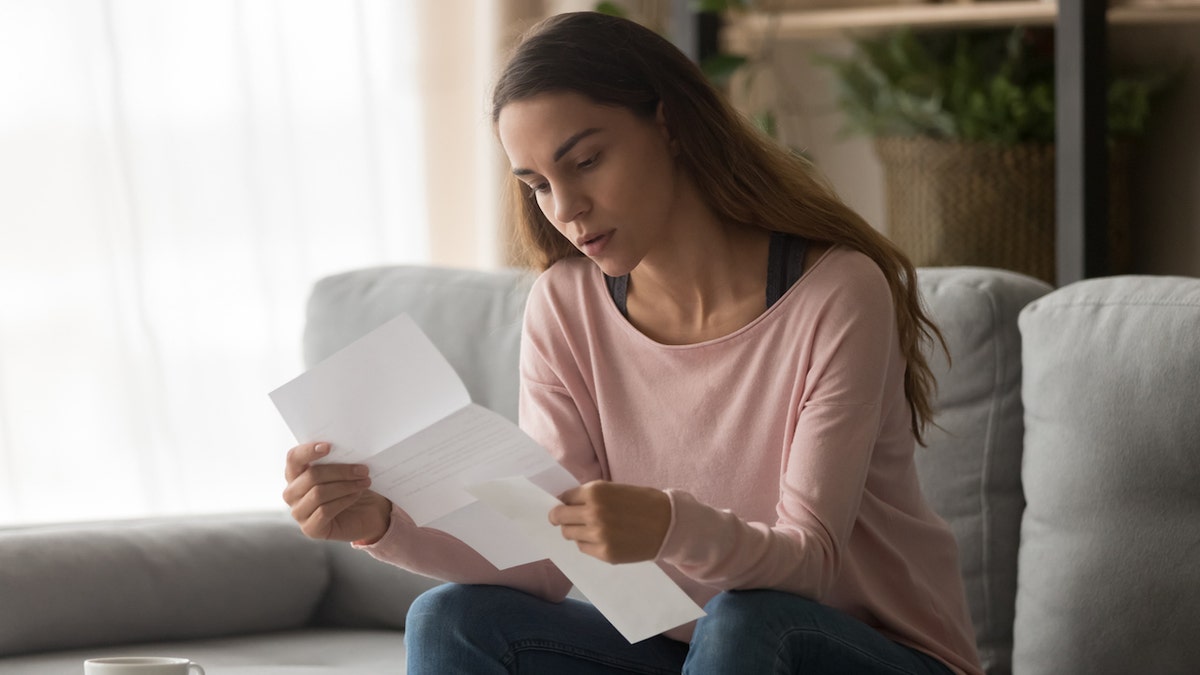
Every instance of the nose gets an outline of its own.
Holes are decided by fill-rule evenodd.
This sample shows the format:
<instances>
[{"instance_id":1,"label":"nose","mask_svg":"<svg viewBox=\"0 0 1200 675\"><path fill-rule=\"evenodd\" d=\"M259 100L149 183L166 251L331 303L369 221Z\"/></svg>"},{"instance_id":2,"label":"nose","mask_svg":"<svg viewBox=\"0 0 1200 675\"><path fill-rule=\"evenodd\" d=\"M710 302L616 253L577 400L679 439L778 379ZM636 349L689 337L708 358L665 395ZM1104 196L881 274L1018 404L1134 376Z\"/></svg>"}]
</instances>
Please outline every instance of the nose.
<instances>
[{"instance_id":1,"label":"nose","mask_svg":"<svg viewBox=\"0 0 1200 675\"><path fill-rule=\"evenodd\" d=\"M562 223L572 222L589 210L590 202L583 192L570 186L560 187L552 193L554 202L553 207L554 211L553 216L556 221Z\"/></svg>"}]
</instances>

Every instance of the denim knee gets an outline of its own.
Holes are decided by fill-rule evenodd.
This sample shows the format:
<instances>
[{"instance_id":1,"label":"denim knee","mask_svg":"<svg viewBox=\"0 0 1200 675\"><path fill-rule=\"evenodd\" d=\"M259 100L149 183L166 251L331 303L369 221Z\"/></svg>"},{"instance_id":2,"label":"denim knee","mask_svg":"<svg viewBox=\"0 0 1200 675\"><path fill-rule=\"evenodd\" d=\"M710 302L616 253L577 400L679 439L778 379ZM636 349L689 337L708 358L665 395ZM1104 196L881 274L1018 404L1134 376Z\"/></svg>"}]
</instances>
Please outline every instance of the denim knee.
<instances>
[{"instance_id":1,"label":"denim knee","mask_svg":"<svg viewBox=\"0 0 1200 675\"><path fill-rule=\"evenodd\" d=\"M753 590L723 592L714 597L705 607L707 615L698 621L684 669L684 673L778 673L817 672L840 673L947 673L945 666L935 659L893 642L874 629L846 614L807 598L778 591Z\"/></svg>"},{"instance_id":2,"label":"denim knee","mask_svg":"<svg viewBox=\"0 0 1200 675\"><path fill-rule=\"evenodd\" d=\"M707 615L698 621L685 667L684 673L741 672L777 672L780 649L786 640L805 636L804 624L814 621L821 608L817 603L800 597L775 591L750 590L722 592L707 603L705 609ZM786 605L789 610L784 617L779 605Z\"/></svg>"},{"instance_id":3,"label":"denim knee","mask_svg":"<svg viewBox=\"0 0 1200 675\"><path fill-rule=\"evenodd\" d=\"M507 642L495 618L503 614L507 589L488 586L476 586L447 583L424 592L410 606L406 618L405 639L409 672L415 675L458 673L502 673L506 671L498 658L507 651Z\"/></svg>"},{"instance_id":4,"label":"denim knee","mask_svg":"<svg viewBox=\"0 0 1200 675\"><path fill-rule=\"evenodd\" d=\"M442 639L457 635L483 617L491 615L487 605L488 588L447 583L428 590L418 596L408 609L405 626L406 640L411 641L437 636Z\"/></svg>"},{"instance_id":5,"label":"denim knee","mask_svg":"<svg viewBox=\"0 0 1200 675\"><path fill-rule=\"evenodd\" d=\"M811 610L812 615L821 611L821 606L814 601L801 597L776 591L762 590L748 590L744 591L726 591L714 596L705 606L706 615L700 623L708 624L707 628L716 630L726 635L739 635L744 633L757 634L770 630L773 616L772 606L784 598L794 611L797 607ZM795 627L796 615L790 616L789 627ZM808 612L800 611L799 614L802 619Z\"/></svg>"}]
</instances>

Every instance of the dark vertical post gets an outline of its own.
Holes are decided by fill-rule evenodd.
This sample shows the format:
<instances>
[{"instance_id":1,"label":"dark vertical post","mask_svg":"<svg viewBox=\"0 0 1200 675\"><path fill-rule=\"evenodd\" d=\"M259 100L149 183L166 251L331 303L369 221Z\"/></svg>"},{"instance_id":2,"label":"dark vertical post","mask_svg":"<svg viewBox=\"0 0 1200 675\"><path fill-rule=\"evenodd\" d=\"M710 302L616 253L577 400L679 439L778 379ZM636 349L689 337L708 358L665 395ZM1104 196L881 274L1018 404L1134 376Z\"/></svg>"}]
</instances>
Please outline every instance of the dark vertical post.
<instances>
[{"instance_id":1,"label":"dark vertical post","mask_svg":"<svg viewBox=\"0 0 1200 675\"><path fill-rule=\"evenodd\" d=\"M718 53L720 49L720 30L722 26L722 20L720 12L697 12L696 16L697 34L697 62L702 62L709 57Z\"/></svg>"},{"instance_id":2,"label":"dark vertical post","mask_svg":"<svg viewBox=\"0 0 1200 675\"><path fill-rule=\"evenodd\" d=\"M1109 264L1108 209L1107 88L1106 2L1100 0L1059 0L1056 37L1056 277L1059 286L1082 279L1107 274Z\"/></svg>"}]
</instances>

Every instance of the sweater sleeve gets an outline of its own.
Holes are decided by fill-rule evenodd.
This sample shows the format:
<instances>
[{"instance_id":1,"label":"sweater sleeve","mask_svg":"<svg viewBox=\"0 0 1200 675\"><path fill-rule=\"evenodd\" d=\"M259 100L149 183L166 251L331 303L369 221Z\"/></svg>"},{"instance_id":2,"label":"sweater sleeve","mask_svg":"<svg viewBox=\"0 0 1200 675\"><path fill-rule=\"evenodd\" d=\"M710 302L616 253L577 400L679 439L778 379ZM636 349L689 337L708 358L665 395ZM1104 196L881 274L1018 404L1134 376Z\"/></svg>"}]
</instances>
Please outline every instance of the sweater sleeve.
<instances>
[{"instance_id":1,"label":"sweater sleeve","mask_svg":"<svg viewBox=\"0 0 1200 675\"><path fill-rule=\"evenodd\" d=\"M546 288L547 280L543 274L531 290L522 332L520 358L519 425L532 438L548 451L581 483L600 478L602 472L587 425L575 399L586 387L582 377L563 355L567 349ZM501 585L518 589L555 602L562 601L572 584L548 559L500 571L473 549L451 535L435 529L418 527L402 509L393 508L390 528L381 540L372 545L361 547L376 558L433 578L459 583Z\"/></svg>"},{"instance_id":2,"label":"sweater sleeve","mask_svg":"<svg viewBox=\"0 0 1200 675\"><path fill-rule=\"evenodd\" d=\"M444 581L466 584L502 585L523 591L553 602L560 602L570 589L571 583L548 559L500 570L473 549L452 535L436 529L416 526L408 514L398 507L393 507L389 529L379 541L371 545L354 547L364 550L377 559L420 574Z\"/></svg>"},{"instance_id":3,"label":"sweater sleeve","mask_svg":"<svg viewBox=\"0 0 1200 675\"><path fill-rule=\"evenodd\" d=\"M521 428L545 449L581 483L608 478L602 451L603 441L598 413L589 381L578 364L587 357L572 350L585 349L586 340L572 340L566 322L550 289L553 268L534 284L526 310L521 343L520 366L519 419Z\"/></svg>"},{"instance_id":4,"label":"sweater sleeve","mask_svg":"<svg viewBox=\"0 0 1200 675\"><path fill-rule=\"evenodd\" d=\"M858 515L871 458L880 433L883 404L889 386L903 387L903 370L890 291L877 267L872 274L859 274L830 294L812 333L808 371L796 379L800 392L796 426L779 483L775 523L747 522L732 513L705 505L684 491L668 490L674 515L658 557L697 581L721 589L770 588L821 600L838 577L844 550Z\"/></svg>"}]
</instances>

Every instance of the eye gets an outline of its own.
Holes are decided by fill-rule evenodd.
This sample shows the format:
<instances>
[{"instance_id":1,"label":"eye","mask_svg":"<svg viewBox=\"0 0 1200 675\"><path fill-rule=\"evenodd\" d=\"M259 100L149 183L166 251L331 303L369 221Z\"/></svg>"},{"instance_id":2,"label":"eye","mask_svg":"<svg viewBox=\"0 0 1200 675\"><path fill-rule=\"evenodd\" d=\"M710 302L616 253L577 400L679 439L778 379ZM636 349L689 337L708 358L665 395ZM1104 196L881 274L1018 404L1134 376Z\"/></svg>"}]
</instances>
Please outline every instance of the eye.
<instances>
[{"instance_id":1,"label":"eye","mask_svg":"<svg viewBox=\"0 0 1200 675\"><path fill-rule=\"evenodd\" d=\"M549 184L545 182L534 184L528 186L530 190L531 196L535 196L538 194L549 192Z\"/></svg>"},{"instance_id":2,"label":"eye","mask_svg":"<svg viewBox=\"0 0 1200 675\"><path fill-rule=\"evenodd\" d=\"M578 163L577 166L578 169L587 169L593 167L597 162L599 158L599 152L590 157Z\"/></svg>"}]
</instances>

